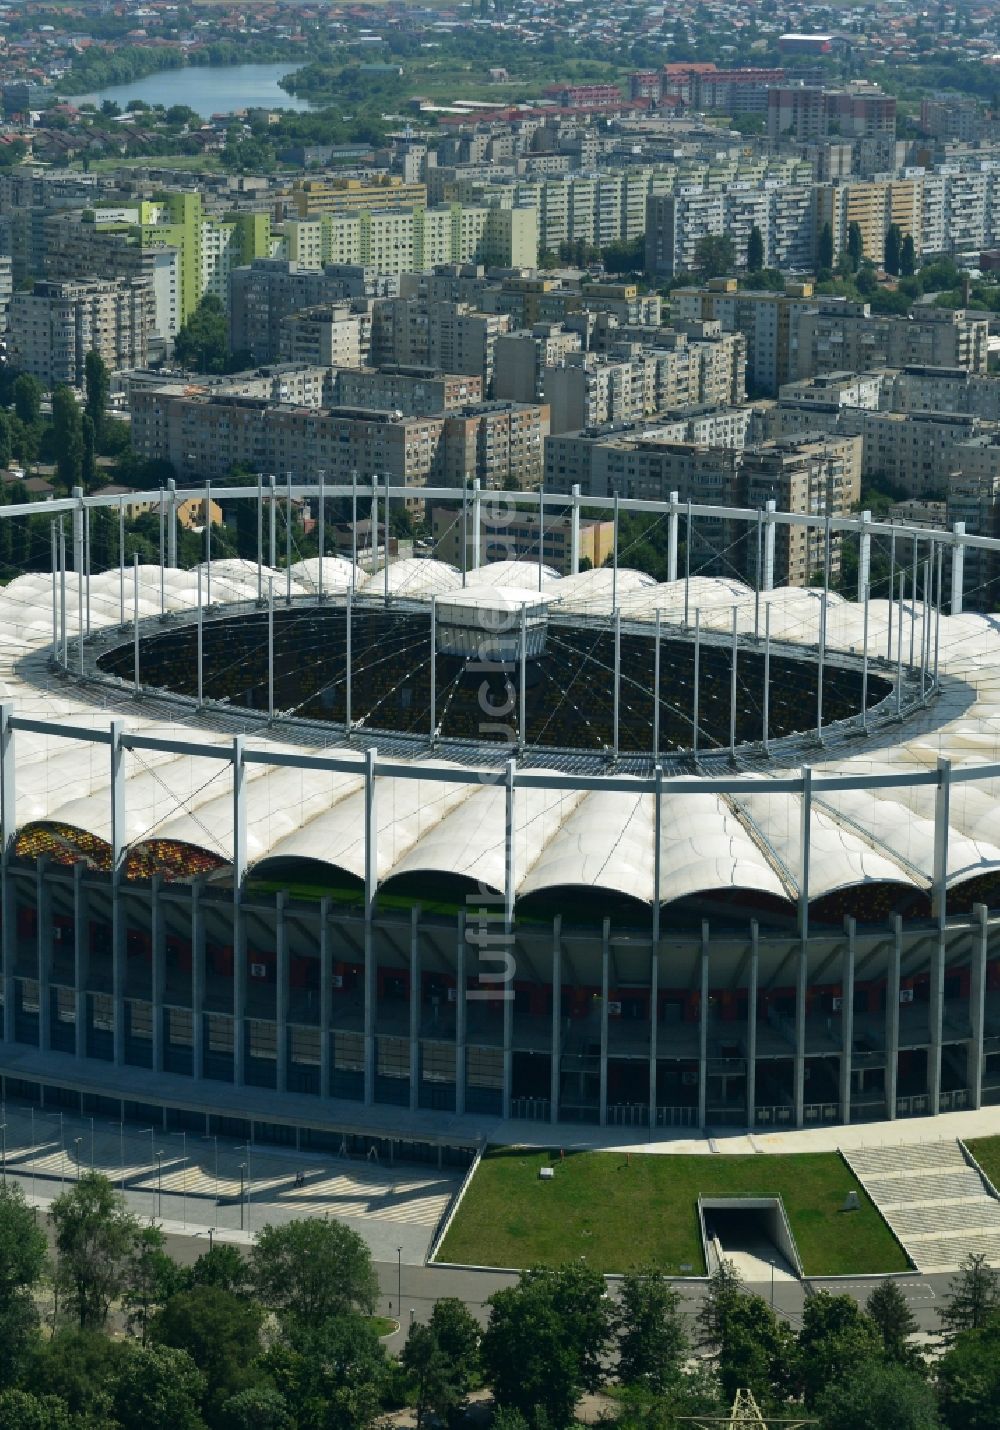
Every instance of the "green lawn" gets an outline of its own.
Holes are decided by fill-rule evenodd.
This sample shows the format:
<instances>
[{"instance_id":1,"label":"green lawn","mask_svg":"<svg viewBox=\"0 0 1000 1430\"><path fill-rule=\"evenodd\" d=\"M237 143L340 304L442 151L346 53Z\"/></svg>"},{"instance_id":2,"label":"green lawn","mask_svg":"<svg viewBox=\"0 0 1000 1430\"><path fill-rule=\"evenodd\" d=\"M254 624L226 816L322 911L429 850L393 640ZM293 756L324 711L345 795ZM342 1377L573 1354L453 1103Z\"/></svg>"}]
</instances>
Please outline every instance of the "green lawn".
<instances>
[{"instance_id":1,"label":"green lawn","mask_svg":"<svg viewBox=\"0 0 1000 1430\"><path fill-rule=\"evenodd\" d=\"M969 1140L966 1144L972 1154L995 1187L1000 1191L1000 1136L993 1136L984 1138Z\"/></svg>"},{"instance_id":2,"label":"green lawn","mask_svg":"<svg viewBox=\"0 0 1000 1430\"><path fill-rule=\"evenodd\" d=\"M677 1275L686 1264L694 1275L706 1270L697 1227L697 1196L781 1196L808 1276L908 1270L904 1253L848 1168L836 1154L731 1156L627 1155L623 1153L569 1153L562 1161L557 1153L500 1147L485 1155L439 1252L440 1261L515 1267L558 1264L585 1254L590 1265L602 1272L620 1272L640 1263L654 1263ZM862 1208L853 1212L840 1212L847 1192L856 1191ZM556 1167L553 1181L539 1181L538 1169L547 1163Z\"/></svg>"}]
</instances>

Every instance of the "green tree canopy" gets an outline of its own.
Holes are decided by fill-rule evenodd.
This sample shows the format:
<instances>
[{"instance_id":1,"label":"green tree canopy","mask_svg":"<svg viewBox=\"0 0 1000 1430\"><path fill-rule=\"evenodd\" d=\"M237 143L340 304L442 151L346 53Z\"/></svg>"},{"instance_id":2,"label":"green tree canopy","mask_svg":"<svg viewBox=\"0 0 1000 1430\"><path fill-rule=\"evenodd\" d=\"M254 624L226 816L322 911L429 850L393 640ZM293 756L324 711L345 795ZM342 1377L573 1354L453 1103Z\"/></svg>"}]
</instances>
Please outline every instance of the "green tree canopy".
<instances>
[{"instance_id":1,"label":"green tree canopy","mask_svg":"<svg viewBox=\"0 0 1000 1430\"><path fill-rule=\"evenodd\" d=\"M705 282L715 277L723 276L731 272L735 265L735 248L732 239L726 235L705 235L697 241L695 248L695 269L700 279Z\"/></svg>"},{"instance_id":2,"label":"green tree canopy","mask_svg":"<svg viewBox=\"0 0 1000 1430\"><path fill-rule=\"evenodd\" d=\"M99 1173L89 1172L53 1202L50 1214L55 1233L58 1283L82 1329L100 1329L106 1322L111 1302L121 1293L125 1282L126 1269L136 1241L137 1223L108 1179Z\"/></svg>"},{"instance_id":3,"label":"green tree canopy","mask_svg":"<svg viewBox=\"0 0 1000 1430\"><path fill-rule=\"evenodd\" d=\"M902 233L899 224L891 223L887 229L884 242L884 266L887 273L894 276L898 276L900 271L902 240Z\"/></svg>"},{"instance_id":4,"label":"green tree canopy","mask_svg":"<svg viewBox=\"0 0 1000 1430\"><path fill-rule=\"evenodd\" d=\"M850 271L856 273L861 265L864 255L863 235L860 226L855 220L849 224L847 238L847 254Z\"/></svg>"},{"instance_id":5,"label":"green tree canopy","mask_svg":"<svg viewBox=\"0 0 1000 1430\"><path fill-rule=\"evenodd\" d=\"M867 1299L865 1309L868 1316L876 1327L882 1339L884 1355L891 1361L904 1362L909 1359L911 1351L907 1339L917 1331L917 1323L901 1290L896 1282L884 1279L878 1283Z\"/></svg>"},{"instance_id":6,"label":"green tree canopy","mask_svg":"<svg viewBox=\"0 0 1000 1430\"><path fill-rule=\"evenodd\" d=\"M51 1395L38 1395L19 1389L8 1389L0 1392L0 1430L75 1430L64 1402Z\"/></svg>"},{"instance_id":7,"label":"green tree canopy","mask_svg":"<svg viewBox=\"0 0 1000 1430\"><path fill-rule=\"evenodd\" d=\"M14 1182L0 1187L0 1301L19 1289L33 1287L39 1280L45 1267L47 1256L47 1241L44 1231L38 1227L33 1210L28 1206L22 1191Z\"/></svg>"},{"instance_id":8,"label":"green tree canopy","mask_svg":"<svg viewBox=\"0 0 1000 1430\"><path fill-rule=\"evenodd\" d=\"M798 1377L807 1405L813 1405L824 1388L849 1378L854 1368L865 1361L877 1359L882 1349L881 1338L875 1324L859 1308L853 1297L821 1292L806 1300L798 1342Z\"/></svg>"},{"instance_id":9,"label":"green tree canopy","mask_svg":"<svg viewBox=\"0 0 1000 1430\"><path fill-rule=\"evenodd\" d=\"M178 364L195 372L222 374L231 370L231 355L229 347L228 322L223 305L215 295L206 294L178 332L174 343L174 355Z\"/></svg>"},{"instance_id":10,"label":"green tree canopy","mask_svg":"<svg viewBox=\"0 0 1000 1430\"><path fill-rule=\"evenodd\" d=\"M830 1382L818 1396L814 1407L820 1419L821 1430L939 1430L940 1423L933 1389L919 1373L895 1364L887 1364L877 1359L861 1360L845 1374Z\"/></svg>"},{"instance_id":11,"label":"green tree canopy","mask_svg":"<svg viewBox=\"0 0 1000 1430\"><path fill-rule=\"evenodd\" d=\"M258 1236L251 1257L253 1281L261 1302L271 1309L297 1317L305 1323L316 1323L354 1311L373 1313L378 1287L369 1249L360 1236L342 1223L327 1219L311 1218L291 1221L281 1226L266 1225Z\"/></svg>"},{"instance_id":12,"label":"green tree canopy","mask_svg":"<svg viewBox=\"0 0 1000 1430\"><path fill-rule=\"evenodd\" d=\"M92 349L85 357L85 410L93 425L96 439L99 443L102 437L110 391L110 376L108 368L100 354Z\"/></svg>"},{"instance_id":13,"label":"green tree canopy","mask_svg":"<svg viewBox=\"0 0 1000 1430\"><path fill-rule=\"evenodd\" d=\"M32 374L20 373L15 381L13 392L15 412L20 421L29 426L38 422L40 417L41 403L44 389L39 381Z\"/></svg>"},{"instance_id":14,"label":"green tree canopy","mask_svg":"<svg viewBox=\"0 0 1000 1430\"><path fill-rule=\"evenodd\" d=\"M532 1422L558 1427L570 1424L577 1399L584 1390L598 1388L602 1379L602 1361L610 1336L610 1324L602 1277L582 1264L572 1264L556 1269L543 1268L522 1273L519 1285L496 1292L490 1299L491 1314L481 1347L484 1375L500 1406L520 1411Z\"/></svg>"},{"instance_id":15,"label":"green tree canopy","mask_svg":"<svg viewBox=\"0 0 1000 1430\"><path fill-rule=\"evenodd\" d=\"M613 1315L613 1324L618 1343L618 1378L623 1384L640 1386L660 1394L679 1376L689 1350L689 1342L680 1311L681 1299L677 1290L655 1267L628 1272L622 1279L617 1303Z\"/></svg>"},{"instance_id":16,"label":"green tree canopy","mask_svg":"<svg viewBox=\"0 0 1000 1430\"><path fill-rule=\"evenodd\" d=\"M759 227L755 223L751 229L748 239L747 248L746 266L749 272L754 273L761 272L764 266L765 250L763 237Z\"/></svg>"},{"instance_id":17,"label":"green tree canopy","mask_svg":"<svg viewBox=\"0 0 1000 1430\"><path fill-rule=\"evenodd\" d=\"M127 1349L114 1386L113 1416L124 1427L134 1427L138 1430L204 1430L205 1423L200 1412L200 1404L205 1391L205 1379L184 1351L160 1345L141 1346L133 1342Z\"/></svg>"},{"instance_id":18,"label":"green tree canopy","mask_svg":"<svg viewBox=\"0 0 1000 1430\"><path fill-rule=\"evenodd\" d=\"M151 1322L150 1337L154 1343L185 1351L193 1363L205 1376L214 1403L219 1403L250 1386L255 1376L252 1364L261 1352L260 1337L263 1313L260 1307L218 1287L202 1285L179 1293L171 1297Z\"/></svg>"},{"instance_id":19,"label":"green tree canopy","mask_svg":"<svg viewBox=\"0 0 1000 1430\"><path fill-rule=\"evenodd\" d=\"M83 480L84 446L81 411L72 390L63 384L53 390L51 399L52 413L52 438L58 476L63 485L68 489L81 485Z\"/></svg>"},{"instance_id":20,"label":"green tree canopy","mask_svg":"<svg viewBox=\"0 0 1000 1430\"><path fill-rule=\"evenodd\" d=\"M951 1280L948 1296L938 1314L942 1332L948 1336L954 1336L963 1331L983 1329L1000 1311L1000 1273L989 1265L984 1255L972 1252L963 1263L959 1273Z\"/></svg>"}]
</instances>

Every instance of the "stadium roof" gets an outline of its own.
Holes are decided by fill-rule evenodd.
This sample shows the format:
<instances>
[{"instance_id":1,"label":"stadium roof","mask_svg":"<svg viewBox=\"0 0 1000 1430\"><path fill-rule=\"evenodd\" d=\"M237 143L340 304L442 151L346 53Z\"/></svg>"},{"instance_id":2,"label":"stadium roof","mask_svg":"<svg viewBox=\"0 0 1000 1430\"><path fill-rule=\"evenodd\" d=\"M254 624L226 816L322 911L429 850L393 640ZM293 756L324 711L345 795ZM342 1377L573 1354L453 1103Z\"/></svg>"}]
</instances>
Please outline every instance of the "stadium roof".
<instances>
[{"instance_id":1,"label":"stadium roof","mask_svg":"<svg viewBox=\"0 0 1000 1430\"><path fill-rule=\"evenodd\" d=\"M121 689L54 678L49 667L54 592L48 575L20 576L0 593L0 694L21 716L104 730L113 714L134 729L219 745L219 761L150 749L126 753L126 843L134 849L154 840L177 842L229 862L233 855L233 805L228 762L233 734L242 730L248 747L301 750L311 737L301 729L267 731L220 706L200 714L154 693L135 703ZM772 788L772 777L788 770L778 761L755 764L760 791L745 795L674 793L665 779L660 844L662 898L666 901L732 887L794 902L801 877L801 799ZM524 787L515 798L514 868L517 897L568 887L590 886L650 903L655 890L654 799L649 794L597 789ZM944 691L888 734L816 751L815 771L873 775L933 769L942 754L960 767L996 761L1000 723L1000 628L990 615L941 618L940 653ZM415 874L455 875L501 891L505 881L505 792L502 783L379 777L376 784L379 882ZM855 886L889 884L926 892L933 878L935 790L925 786L826 792L812 802L810 898ZM310 860L361 879L364 874L364 759L358 751L356 773L248 764L246 782L249 865L280 859ZM16 797L17 826L60 825L105 842L111 838L108 746L18 730ZM948 887L1000 870L1000 780L953 784L949 808ZM739 582L696 578L690 583L689 608L700 611L703 631L729 632L734 608L741 632L753 633L757 597ZM792 587L760 595L759 621L768 609L772 637L815 650L822 593ZM191 610L197 601L197 574L148 566L139 569L141 617ZM684 608L683 583L657 585L639 572L619 570L616 592L628 619L653 621L657 611L678 617ZM613 574L604 569L542 584L552 608L607 615L611 612ZM390 565L390 591L429 603L431 594L460 590L462 576L440 562L416 560ZM114 629L132 618L132 574L113 571L92 578L91 630ZM256 600L258 572L253 562L218 561L211 564L212 601ZM827 646L856 652L861 648L863 609L832 595L828 611ZM884 651L891 607L882 600L870 605L870 648ZM351 563L327 558L323 580L331 591L349 584ZM919 651L924 607L905 604L902 629L905 648L913 627ZM312 594L316 562L293 568L292 593ZM72 584L66 608L71 647L76 633L77 592ZM264 570L264 579L284 593L287 573ZM455 768L446 761L413 758L414 767ZM383 573L367 578L372 593L381 593ZM488 580L488 566L470 577L478 589Z\"/></svg>"}]
</instances>

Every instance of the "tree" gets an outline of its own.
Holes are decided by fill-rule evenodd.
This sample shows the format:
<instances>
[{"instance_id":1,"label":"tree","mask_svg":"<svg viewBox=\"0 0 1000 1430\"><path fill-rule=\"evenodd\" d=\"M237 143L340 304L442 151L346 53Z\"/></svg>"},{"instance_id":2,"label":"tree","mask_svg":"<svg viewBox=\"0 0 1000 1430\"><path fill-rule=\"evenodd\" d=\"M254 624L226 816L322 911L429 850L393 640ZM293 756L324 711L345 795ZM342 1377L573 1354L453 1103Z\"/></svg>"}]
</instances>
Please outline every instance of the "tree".
<instances>
[{"instance_id":1,"label":"tree","mask_svg":"<svg viewBox=\"0 0 1000 1430\"><path fill-rule=\"evenodd\" d=\"M960 1332L939 1362L937 1372L941 1417L948 1430L1000 1430L1000 1318L994 1317L981 1329Z\"/></svg>"},{"instance_id":2,"label":"tree","mask_svg":"<svg viewBox=\"0 0 1000 1430\"><path fill-rule=\"evenodd\" d=\"M113 1341L102 1333L63 1327L50 1338L37 1344L32 1364L24 1382L35 1393L53 1393L66 1403L71 1414L79 1418L83 1425L102 1426L111 1421L111 1385L127 1348L123 1343Z\"/></svg>"},{"instance_id":3,"label":"tree","mask_svg":"<svg viewBox=\"0 0 1000 1430\"><path fill-rule=\"evenodd\" d=\"M886 1358L891 1361L906 1362L911 1354L907 1339L918 1330L917 1323L897 1283L887 1280L879 1282L868 1298L865 1307L867 1313L882 1337L883 1349Z\"/></svg>"},{"instance_id":4,"label":"tree","mask_svg":"<svg viewBox=\"0 0 1000 1430\"><path fill-rule=\"evenodd\" d=\"M915 273L916 263L915 243L912 234L908 233L903 237L900 253L900 262L899 271L901 276L910 277Z\"/></svg>"},{"instance_id":5,"label":"tree","mask_svg":"<svg viewBox=\"0 0 1000 1430\"><path fill-rule=\"evenodd\" d=\"M178 332L174 343L174 353L177 363L194 371L206 373L223 373L229 370L230 360L227 319L222 303L215 295L206 294Z\"/></svg>"},{"instance_id":6,"label":"tree","mask_svg":"<svg viewBox=\"0 0 1000 1430\"><path fill-rule=\"evenodd\" d=\"M0 1386L10 1386L20 1382L38 1340L39 1316L31 1291L26 1287L20 1287L7 1295L0 1304Z\"/></svg>"},{"instance_id":7,"label":"tree","mask_svg":"<svg viewBox=\"0 0 1000 1430\"><path fill-rule=\"evenodd\" d=\"M951 1279L947 1300L938 1314L943 1334L952 1337L963 1331L982 1329L994 1314L1000 1311L1000 1272L989 1266L983 1254L971 1253L962 1264L959 1274Z\"/></svg>"},{"instance_id":8,"label":"tree","mask_svg":"<svg viewBox=\"0 0 1000 1430\"><path fill-rule=\"evenodd\" d=\"M765 257L764 243L760 228L755 223L751 229L748 240L747 247L746 266L749 272L756 273L763 270Z\"/></svg>"},{"instance_id":9,"label":"tree","mask_svg":"<svg viewBox=\"0 0 1000 1430\"><path fill-rule=\"evenodd\" d=\"M20 421L27 426L32 426L39 421L42 395L44 390L37 378L30 374L22 373L16 379L13 392L15 412Z\"/></svg>"},{"instance_id":10,"label":"tree","mask_svg":"<svg viewBox=\"0 0 1000 1430\"><path fill-rule=\"evenodd\" d=\"M97 485L99 474L96 461L96 439L93 422L85 412L81 420L82 453L81 466L81 478L85 491L92 492Z\"/></svg>"},{"instance_id":11,"label":"tree","mask_svg":"<svg viewBox=\"0 0 1000 1430\"><path fill-rule=\"evenodd\" d=\"M125 1356L114 1386L113 1401L113 1417L125 1427L139 1427L143 1430L203 1430L204 1425L199 1408L205 1388L204 1378L184 1351L164 1346L140 1346L133 1342Z\"/></svg>"},{"instance_id":12,"label":"tree","mask_svg":"<svg viewBox=\"0 0 1000 1430\"><path fill-rule=\"evenodd\" d=\"M610 1322L601 1275L582 1264L571 1264L558 1269L536 1269L523 1273L517 1286L496 1292L489 1300L491 1311L481 1348L484 1375L500 1406L518 1410L532 1422L558 1427L569 1424L580 1392L597 1388L602 1382L602 1360L610 1335Z\"/></svg>"},{"instance_id":13,"label":"tree","mask_svg":"<svg viewBox=\"0 0 1000 1430\"><path fill-rule=\"evenodd\" d=\"M198 1258L188 1270L186 1278L190 1287L209 1286L238 1295L248 1295L251 1285L251 1268L247 1260L236 1246L220 1242ZM241 501L238 508L250 507L251 503Z\"/></svg>"},{"instance_id":14,"label":"tree","mask_svg":"<svg viewBox=\"0 0 1000 1430\"><path fill-rule=\"evenodd\" d=\"M40 1280L47 1258L47 1240L44 1232L39 1228L20 1188L12 1182L0 1188L0 1302L23 1288L32 1288Z\"/></svg>"},{"instance_id":15,"label":"tree","mask_svg":"<svg viewBox=\"0 0 1000 1430\"><path fill-rule=\"evenodd\" d=\"M66 488L82 485L84 447L81 412L71 389L64 385L58 385L53 391L51 400L52 412L53 440L58 477Z\"/></svg>"},{"instance_id":16,"label":"tree","mask_svg":"<svg viewBox=\"0 0 1000 1430\"><path fill-rule=\"evenodd\" d=\"M0 1430L72 1430L70 1417L65 1404L56 1397L49 1395L37 1396L33 1393L18 1389L10 1389L0 1392Z\"/></svg>"},{"instance_id":17,"label":"tree","mask_svg":"<svg viewBox=\"0 0 1000 1430\"><path fill-rule=\"evenodd\" d=\"M834 247L832 230L829 222L824 222L819 235L817 247L817 261L819 269L824 270L832 269L834 258Z\"/></svg>"},{"instance_id":18,"label":"tree","mask_svg":"<svg viewBox=\"0 0 1000 1430\"><path fill-rule=\"evenodd\" d=\"M878 1358L882 1348L878 1328L859 1308L853 1297L820 1292L806 1301L798 1341L798 1377L807 1405L812 1406L825 1387L849 1378L858 1364Z\"/></svg>"},{"instance_id":19,"label":"tree","mask_svg":"<svg viewBox=\"0 0 1000 1430\"><path fill-rule=\"evenodd\" d=\"M139 1337L141 1344L146 1345L150 1321L155 1312L179 1289L182 1273L170 1256L164 1250L165 1238L159 1227L149 1226L139 1230L125 1270L122 1299L128 1328L131 1334Z\"/></svg>"},{"instance_id":20,"label":"tree","mask_svg":"<svg viewBox=\"0 0 1000 1430\"><path fill-rule=\"evenodd\" d=\"M263 1368L286 1402L295 1422L300 1426L322 1426L324 1430L365 1430L379 1414L387 1371L385 1352L371 1323L352 1313L311 1324L287 1317L282 1323L282 1337L263 1358Z\"/></svg>"},{"instance_id":21,"label":"tree","mask_svg":"<svg viewBox=\"0 0 1000 1430\"><path fill-rule=\"evenodd\" d=\"M855 220L849 224L847 239L847 250L848 264L851 272L856 273L861 264L864 254L863 234L860 226Z\"/></svg>"},{"instance_id":22,"label":"tree","mask_svg":"<svg viewBox=\"0 0 1000 1430\"><path fill-rule=\"evenodd\" d=\"M900 271L902 233L899 224L891 223L886 231L884 243L884 266L887 273L893 276L898 276Z\"/></svg>"},{"instance_id":23,"label":"tree","mask_svg":"<svg viewBox=\"0 0 1000 1430\"><path fill-rule=\"evenodd\" d=\"M458 1406L461 1398L449 1372L449 1363L441 1351L431 1326L414 1323L410 1328L401 1356L401 1362L408 1373L414 1388L417 1430L421 1430L428 1412L432 1412L438 1419L448 1421Z\"/></svg>"},{"instance_id":24,"label":"tree","mask_svg":"<svg viewBox=\"0 0 1000 1430\"><path fill-rule=\"evenodd\" d=\"M57 1282L69 1301L81 1329L100 1329L106 1322L111 1301L120 1294L125 1282L126 1269L135 1243L138 1225L108 1179L99 1173L90 1172L53 1202L50 1214L54 1229L57 1254Z\"/></svg>"},{"instance_id":25,"label":"tree","mask_svg":"<svg viewBox=\"0 0 1000 1430\"><path fill-rule=\"evenodd\" d=\"M481 1334L479 1325L460 1300L446 1296L435 1302L429 1323L435 1335L440 1349L452 1368L452 1373L465 1395L478 1377Z\"/></svg>"},{"instance_id":26,"label":"tree","mask_svg":"<svg viewBox=\"0 0 1000 1430\"><path fill-rule=\"evenodd\" d=\"M219 1417L220 1430L296 1430L285 1399L279 1392L271 1388L262 1386L242 1391L226 1400L222 1405Z\"/></svg>"},{"instance_id":27,"label":"tree","mask_svg":"<svg viewBox=\"0 0 1000 1430\"><path fill-rule=\"evenodd\" d=\"M618 1342L618 1377L625 1385L639 1385L659 1394L679 1375L689 1350L688 1339L681 1317L679 1293L655 1267L627 1273L622 1280L618 1302L613 1315L613 1323Z\"/></svg>"},{"instance_id":28,"label":"tree","mask_svg":"<svg viewBox=\"0 0 1000 1430\"><path fill-rule=\"evenodd\" d=\"M695 248L694 263L696 272L703 282L730 273L735 265L735 248L732 239L726 235L705 235L697 241Z\"/></svg>"},{"instance_id":29,"label":"tree","mask_svg":"<svg viewBox=\"0 0 1000 1430\"><path fill-rule=\"evenodd\" d=\"M821 1430L937 1430L940 1425L933 1390L919 1373L895 1364L885 1364L878 1360L864 1360L851 1368L850 1373L831 1382L817 1398L815 1408L820 1418Z\"/></svg>"},{"instance_id":30,"label":"tree","mask_svg":"<svg viewBox=\"0 0 1000 1430\"><path fill-rule=\"evenodd\" d=\"M778 1404L787 1397L794 1359L794 1339L791 1332L762 1298L748 1293L731 1262L723 1262L710 1279L708 1295L698 1316L703 1344L713 1352L723 1392L730 1404L738 1388L749 1387L762 1405Z\"/></svg>"},{"instance_id":31,"label":"tree","mask_svg":"<svg viewBox=\"0 0 1000 1430\"><path fill-rule=\"evenodd\" d=\"M172 1296L150 1323L150 1338L154 1343L185 1351L192 1362L205 1376L214 1402L219 1403L246 1388L253 1377L251 1364L261 1352L260 1333L264 1315L260 1307L229 1292L212 1286L199 1286Z\"/></svg>"},{"instance_id":32,"label":"tree","mask_svg":"<svg viewBox=\"0 0 1000 1430\"><path fill-rule=\"evenodd\" d=\"M368 1247L358 1234L341 1223L315 1217L291 1221L280 1227L266 1225L258 1236L251 1257L253 1281L258 1295L265 1307L314 1323L356 1310L371 1315L379 1290Z\"/></svg>"},{"instance_id":33,"label":"tree","mask_svg":"<svg viewBox=\"0 0 1000 1430\"><path fill-rule=\"evenodd\" d=\"M110 391L110 376L108 368L100 354L96 351L92 350L86 354L84 366L85 384L85 410L92 423L96 440L100 442L103 432Z\"/></svg>"}]
</instances>

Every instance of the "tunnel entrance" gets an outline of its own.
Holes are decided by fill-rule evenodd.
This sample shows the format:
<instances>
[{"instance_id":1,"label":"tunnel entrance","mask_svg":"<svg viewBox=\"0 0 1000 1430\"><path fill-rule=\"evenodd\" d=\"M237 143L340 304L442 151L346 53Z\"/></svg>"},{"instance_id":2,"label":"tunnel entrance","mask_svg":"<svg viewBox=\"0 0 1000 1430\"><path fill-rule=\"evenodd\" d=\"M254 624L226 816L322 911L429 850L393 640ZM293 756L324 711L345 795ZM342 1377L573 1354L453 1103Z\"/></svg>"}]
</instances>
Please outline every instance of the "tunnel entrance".
<instances>
[{"instance_id":1,"label":"tunnel entrance","mask_svg":"<svg viewBox=\"0 0 1000 1430\"><path fill-rule=\"evenodd\" d=\"M779 1197L765 1198L700 1199L700 1208L706 1243L706 1263L712 1269L722 1260L732 1261L741 1277L748 1285L762 1286L796 1280L801 1274L801 1264Z\"/></svg>"}]
</instances>

